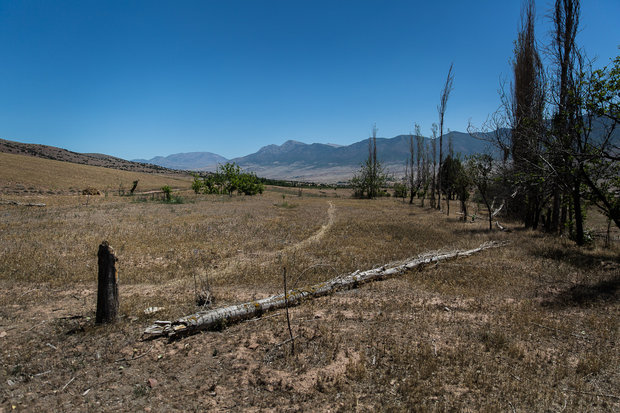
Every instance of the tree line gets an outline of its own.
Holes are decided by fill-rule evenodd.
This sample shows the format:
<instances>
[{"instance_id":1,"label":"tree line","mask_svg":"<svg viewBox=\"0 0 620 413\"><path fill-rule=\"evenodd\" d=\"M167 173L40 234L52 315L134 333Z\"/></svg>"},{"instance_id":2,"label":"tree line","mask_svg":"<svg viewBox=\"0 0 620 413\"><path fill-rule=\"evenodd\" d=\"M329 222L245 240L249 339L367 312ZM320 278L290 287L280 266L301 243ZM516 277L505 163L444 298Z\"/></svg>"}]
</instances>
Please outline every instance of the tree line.
<instances>
[{"instance_id":1,"label":"tree line","mask_svg":"<svg viewBox=\"0 0 620 413\"><path fill-rule=\"evenodd\" d=\"M546 48L549 63L545 65L535 33L535 0L526 0L523 7L521 22L515 43L510 86L500 94L501 107L479 129L469 124L468 131L474 137L491 142L501 155L478 154L464 158L454 152L449 141L448 155L444 157L444 120L454 80L453 64L449 68L437 108L439 124L433 124L429 142L423 138L418 123L410 136L405 178L394 185L395 195L413 202L416 197L421 200L420 206L429 198L430 206L449 213L450 199L460 199L463 220L467 220L467 201L473 193L486 207L491 229L493 216L501 210L509 217L521 221L526 228L540 229L556 234L566 233L579 245L586 244L588 236L584 226L587 206L594 205L620 229L620 149L613 130L620 124L620 55L607 66L596 71L578 44L580 0L556 0L550 14L553 29ZM358 197L375 198L389 177L377 159L376 144L377 127L373 125L368 157L351 182ZM439 145L439 158L437 163L437 141Z\"/></svg>"}]
</instances>

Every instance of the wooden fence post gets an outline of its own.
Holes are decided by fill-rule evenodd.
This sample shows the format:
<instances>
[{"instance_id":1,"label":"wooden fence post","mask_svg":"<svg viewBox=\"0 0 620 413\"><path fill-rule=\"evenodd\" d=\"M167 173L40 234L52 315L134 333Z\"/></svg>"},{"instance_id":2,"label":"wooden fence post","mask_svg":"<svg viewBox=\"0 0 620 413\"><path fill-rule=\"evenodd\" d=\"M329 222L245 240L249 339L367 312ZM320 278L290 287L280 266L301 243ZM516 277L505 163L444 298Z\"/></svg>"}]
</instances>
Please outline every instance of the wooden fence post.
<instances>
[{"instance_id":1,"label":"wooden fence post","mask_svg":"<svg viewBox=\"0 0 620 413\"><path fill-rule=\"evenodd\" d=\"M103 241L99 247L98 254L98 286L97 299L96 324L114 322L117 316L119 305L118 287L117 280L118 282L117 271L115 265L117 260L112 247L110 247L107 241Z\"/></svg>"}]
</instances>

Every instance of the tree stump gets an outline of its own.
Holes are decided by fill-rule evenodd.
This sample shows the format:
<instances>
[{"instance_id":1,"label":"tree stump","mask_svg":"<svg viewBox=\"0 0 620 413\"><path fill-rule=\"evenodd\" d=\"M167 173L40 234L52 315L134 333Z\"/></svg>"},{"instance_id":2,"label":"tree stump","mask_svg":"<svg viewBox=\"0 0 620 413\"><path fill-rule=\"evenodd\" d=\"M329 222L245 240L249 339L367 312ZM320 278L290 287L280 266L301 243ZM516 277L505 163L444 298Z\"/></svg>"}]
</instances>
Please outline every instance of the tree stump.
<instances>
[{"instance_id":1,"label":"tree stump","mask_svg":"<svg viewBox=\"0 0 620 413\"><path fill-rule=\"evenodd\" d=\"M103 241L99 247L98 254L98 288L97 299L96 322L97 324L114 322L117 316L119 306L118 285L117 271L115 265L117 261L113 248L109 246L108 241Z\"/></svg>"}]
</instances>

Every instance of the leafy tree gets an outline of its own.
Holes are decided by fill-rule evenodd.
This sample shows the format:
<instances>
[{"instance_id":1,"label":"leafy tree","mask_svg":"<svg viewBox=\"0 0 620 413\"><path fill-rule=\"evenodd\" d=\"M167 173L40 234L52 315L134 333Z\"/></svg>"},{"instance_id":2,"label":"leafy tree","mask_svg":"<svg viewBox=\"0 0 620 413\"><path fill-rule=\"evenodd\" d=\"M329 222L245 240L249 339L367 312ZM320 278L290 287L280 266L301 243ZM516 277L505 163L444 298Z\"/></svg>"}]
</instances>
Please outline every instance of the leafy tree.
<instances>
[{"instance_id":1,"label":"leafy tree","mask_svg":"<svg viewBox=\"0 0 620 413\"><path fill-rule=\"evenodd\" d=\"M234 163L227 162L226 164L218 166L218 173L221 178L221 187L222 192L232 196L233 192L239 188L239 177L241 173L240 167Z\"/></svg>"},{"instance_id":2,"label":"leafy tree","mask_svg":"<svg viewBox=\"0 0 620 413\"><path fill-rule=\"evenodd\" d=\"M223 165L219 165L216 173L210 174L202 178L195 176L192 184L192 188L197 194L201 191L207 194L227 194L231 196L235 191L240 194L251 195L262 194L264 190L264 185L258 177L252 173L242 172L239 166L234 163L227 163Z\"/></svg>"},{"instance_id":3,"label":"leafy tree","mask_svg":"<svg viewBox=\"0 0 620 413\"><path fill-rule=\"evenodd\" d=\"M585 143L584 159L579 166L579 171L582 176L586 187L585 196L602 210L605 214L620 229L620 148L617 140L612 140L612 134L616 127L620 125L620 55L612 60L612 65L592 72L589 77L585 77L581 82L584 90L582 103L588 114L588 124L594 123L592 119L602 119L606 121L598 121L598 128L600 135L594 139L588 139Z\"/></svg>"}]
</instances>

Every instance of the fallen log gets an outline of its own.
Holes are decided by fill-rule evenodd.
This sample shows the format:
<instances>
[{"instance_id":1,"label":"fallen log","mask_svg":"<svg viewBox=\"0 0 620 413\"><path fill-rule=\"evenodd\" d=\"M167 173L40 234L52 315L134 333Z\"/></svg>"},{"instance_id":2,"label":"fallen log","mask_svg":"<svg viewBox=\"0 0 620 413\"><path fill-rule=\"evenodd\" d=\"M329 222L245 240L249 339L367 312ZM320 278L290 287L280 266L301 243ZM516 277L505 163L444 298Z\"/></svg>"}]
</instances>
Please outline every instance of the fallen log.
<instances>
[{"instance_id":1,"label":"fallen log","mask_svg":"<svg viewBox=\"0 0 620 413\"><path fill-rule=\"evenodd\" d=\"M34 207L44 207L47 205L44 203L23 203L11 200L2 200L1 202L0 200L0 204L9 205L23 206Z\"/></svg>"},{"instance_id":2,"label":"fallen log","mask_svg":"<svg viewBox=\"0 0 620 413\"><path fill-rule=\"evenodd\" d=\"M203 311L171 321L157 321L143 332L143 339L151 339L166 336L170 338L193 334L202 330L218 330L230 324L260 316L266 312L283 308L287 305L294 306L307 299L319 297L343 290L353 289L364 283L384 279L415 268L421 268L426 265L459 257L465 257L487 249L501 246L504 243L496 242L487 242L476 248L468 250L459 250L442 253L426 254L392 267L383 266L361 272L357 271L345 276L340 276L327 281L303 288L289 290L285 297L284 293L258 300L216 309Z\"/></svg>"}]
</instances>

